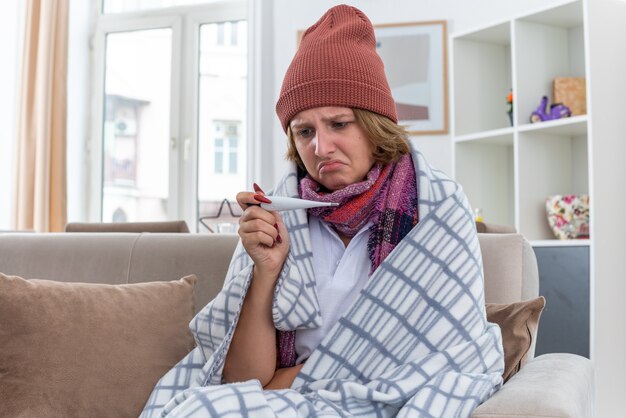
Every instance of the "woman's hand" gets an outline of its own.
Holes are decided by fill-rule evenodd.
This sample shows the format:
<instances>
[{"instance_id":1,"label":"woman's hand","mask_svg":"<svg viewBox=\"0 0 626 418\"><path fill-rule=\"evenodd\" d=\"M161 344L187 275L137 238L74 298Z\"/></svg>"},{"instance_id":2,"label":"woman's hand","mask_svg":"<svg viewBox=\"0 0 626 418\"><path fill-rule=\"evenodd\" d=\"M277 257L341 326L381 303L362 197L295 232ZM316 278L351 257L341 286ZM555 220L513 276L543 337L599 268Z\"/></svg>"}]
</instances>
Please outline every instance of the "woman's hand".
<instances>
[{"instance_id":1,"label":"woman's hand","mask_svg":"<svg viewBox=\"0 0 626 418\"><path fill-rule=\"evenodd\" d=\"M264 386L264 390L286 389L290 388L297 375L300 371L304 364L304 363L291 367L277 369L274 374L274 375L268 384Z\"/></svg>"},{"instance_id":2,"label":"woman's hand","mask_svg":"<svg viewBox=\"0 0 626 418\"><path fill-rule=\"evenodd\" d=\"M258 204L260 199L264 199L264 193L255 185L256 193L250 192L241 192L237 194L237 201L244 212L239 221L239 232L244 248L255 264L255 268L259 274L277 277L282 268L288 253L289 245L289 236L279 212L270 212L258 206L248 206L248 204Z\"/></svg>"},{"instance_id":3,"label":"woman's hand","mask_svg":"<svg viewBox=\"0 0 626 418\"><path fill-rule=\"evenodd\" d=\"M276 367L276 332L272 316L272 306L275 284L288 253L289 239L287 231L280 215L276 212L269 212L257 206L247 206L257 203L259 198L264 199L264 193L255 185L257 192L257 200L253 192L239 192L236 199L244 212L240 219L239 233L243 246L254 263L253 277L245 297L239 318L225 362L223 372L226 383L241 381L256 378L265 386L272 380Z\"/></svg>"}]
</instances>

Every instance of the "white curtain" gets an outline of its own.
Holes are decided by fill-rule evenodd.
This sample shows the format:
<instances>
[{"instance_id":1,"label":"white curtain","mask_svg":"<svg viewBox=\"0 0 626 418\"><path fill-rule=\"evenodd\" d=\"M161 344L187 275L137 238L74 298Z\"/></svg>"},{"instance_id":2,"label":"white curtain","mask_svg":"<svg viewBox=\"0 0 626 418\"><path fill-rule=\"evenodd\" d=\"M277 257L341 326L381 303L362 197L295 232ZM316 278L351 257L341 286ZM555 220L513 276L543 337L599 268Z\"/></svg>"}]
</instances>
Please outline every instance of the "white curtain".
<instances>
[{"instance_id":1,"label":"white curtain","mask_svg":"<svg viewBox=\"0 0 626 418\"><path fill-rule=\"evenodd\" d=\"M66 221L66 111L68 14L69 0L27 0L25 29L18 117L17 138L16 182L14 204L14 228L20 230L34 230L40 232L63 231Z\"/></svg>"}]
</instances>

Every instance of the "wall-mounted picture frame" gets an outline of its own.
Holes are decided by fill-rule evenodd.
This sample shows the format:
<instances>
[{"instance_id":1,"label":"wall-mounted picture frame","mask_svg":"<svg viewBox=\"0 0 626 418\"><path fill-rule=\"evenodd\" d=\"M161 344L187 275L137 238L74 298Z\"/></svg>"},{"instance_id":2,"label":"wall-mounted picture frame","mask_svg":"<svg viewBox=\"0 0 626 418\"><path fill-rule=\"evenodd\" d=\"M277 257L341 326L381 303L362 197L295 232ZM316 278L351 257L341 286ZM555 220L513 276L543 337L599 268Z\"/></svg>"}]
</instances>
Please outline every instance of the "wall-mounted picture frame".
<instances>
[{"instance_id":1,"label":"wall-mounted picture frame","mask_svg":"<svg viewBox=\"0 0 626 418\"><path fill-rule=\"evenodd\" d=\"M449 132L448 98L447 41L447 20L383 24L373 24L377 43L377 51L384 63L385 70L396 105L400 125L405 126L411 135L443 135ZM297 30L296 41L298 47L305 30Z\"/></svg>"},{"instance_id":2,"label":"wall-mounted picture frame","mask_svg":"<svg viewBox=\"0 0 626 418\"><path fill-rule=\"evenodd\" d=\"M404 125L412 135L437 135L448 134L448 116L447 43L447 22L439 21L416 22L374 25L377 42L377 50L385 66L385 70L396 105L400 125Z\"/></svg>"}]
</instances>

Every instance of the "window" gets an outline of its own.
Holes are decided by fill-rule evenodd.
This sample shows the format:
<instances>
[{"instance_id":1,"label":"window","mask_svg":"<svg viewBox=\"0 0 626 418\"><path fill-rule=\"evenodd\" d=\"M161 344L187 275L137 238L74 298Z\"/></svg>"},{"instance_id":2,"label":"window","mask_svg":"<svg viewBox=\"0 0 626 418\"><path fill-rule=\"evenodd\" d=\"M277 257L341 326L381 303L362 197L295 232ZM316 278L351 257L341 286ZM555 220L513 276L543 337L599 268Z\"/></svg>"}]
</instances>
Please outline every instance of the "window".
<instances>
[{"instance_id":1,"label":"window","mask_svg":"<svg viewBox=\"0 0 626 418\"><path fill-rule=\"evenodd\" d=\"M234 137L228 139L229 147L228 151L229 161L229 166L228 170L229 174L237 174L238 170L237 168L238 164L238 138Z\"/></svg>"},{"instance_id":2,"label":"window","mask_svg":"<svg viewBox=\"0 0 626 418\"><path fill-rule=\"evenodd\" d=\"M223 161L224 157L224 138L215 138L214 165L214 172L217 174L223 174L224 170L224 165Z\"/></svg>"},{"instance_id":3,"label":"window","mask_svg":"<svg viewBox=\"0 0 626 418\"><path fill-rule=\"evenodd\" d=\"M106 36L104 131L104 178L102 190L102 221L113 221L116 209L122 208L125 213L132 214L132 220L163 220L168 218L167 209L169 174L168 165L170 96L172 28L163 28L111 33Z\"/></svg>"},{"instance_id":4,"label":"window","mask_svg":"<svg viewBox=\"0 0 626 418\"><path fill-rule=\"evenodd\" d=\"M185 218L191 225L197 225L197 218L207 214L224 199L234 200L234 192L244 189L247 174L246 169L247 33L245 1L155 0L102 0L102 12L98 17L94 53L94 90L97 105L92 135L90 219L105 221L154 221Z\"/></svg>"},{"instance_id":5,"label":"window","mask_svg":"<svg viewBox=\"0 0 626 418\"><path fill-rule=\"evenodd\" d=\"M198 170L198 216L215 215L223 199L234 201L236 192L246 189L246 161L245 136L247 97L247 50L245 42L247 38L247 25L245 21L233 21L207 24L202 25L200 29L200 43L199 88L200 94L199 109L198 140L199 147ZM231 36L234 30L238 33L235 37ZM230 42L234 39L241 42Z\"/></svg>"},{"instance_id":6,"label":"window","mask_svg":"<svg viewBox=\"0 0 626 418\"><path fill-rule=\"evenodd\" d=\"M238 46L239 33L240 29L239 27L239 22L235 21L236 22L226 22L215 24L216 36L215 44L222 46Z\"/></svg>"},{"instance_id":7,"label":"window","mask_svg":"<svg viewBox=\"0 0 626 418\"><path fill-rule=\"evenodd\" d=\"M216 121L214 124L214 174L225 174L225 173L237 175L238 171L239 146L238 129L239 122L232 122Z\"/></svg>"}]
</instances>

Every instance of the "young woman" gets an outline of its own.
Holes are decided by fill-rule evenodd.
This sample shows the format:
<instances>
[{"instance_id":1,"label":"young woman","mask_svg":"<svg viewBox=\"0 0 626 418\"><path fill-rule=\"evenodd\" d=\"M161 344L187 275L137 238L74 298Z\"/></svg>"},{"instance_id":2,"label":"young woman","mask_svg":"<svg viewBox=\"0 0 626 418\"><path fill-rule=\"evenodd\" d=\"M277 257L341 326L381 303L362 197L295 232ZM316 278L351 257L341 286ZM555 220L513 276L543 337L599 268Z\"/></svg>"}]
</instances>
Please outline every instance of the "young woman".
<instances>
[{"instance_id":1,"label":"young woman","mask_svg":"<svg viewBox=\"0 0 626 418\"><path fill-rule=\"evenodd\" d=\"M268 196L255 184L255 192L240 192L236 197L244 212L239 223L240 243L232 259L223 290L190 324L199 346L157 384L143 415L184 416L191 414L219 415L236 412L252 416L470 416L473 409L499 388L503 369L503 354L499 329L485 320L481 258L472 213L461 188L439 171L432 169L419 152L410 149L405 130L398 125L395 105L376 47L373 26L360 10L344 5L334 7L304 33L300 46L286 74L275 110L288 137L288 158L294 164ZM336 206L273 213L253 204L269 200L273 196L287 196L340 204Z\"/></svg>"},{"instance_id":2,"label":"young woman","mask_svg":"<svg viewBox=\"0 0 626 418\"><path fill-rule=\"evenodd\" d=\"M378 257L372 261L368 255L368 244L381 243L386 224L396 235L398 242L417 222L417 198L414 172L404 129L388 118L366 110L341 107L320 107L301 111L292 118L287 130L289 141L288 155L306 175L300 178L300 193L304 198L342 203L337 209L319 209L309 211L309 226L313 252L313 266L323 325L317 328L295 331L294 347L279 346L285 351L289 350L292 358L285 360L285 353L279 357L284 363L276 364L277 337L271 313L274 289L288 253L289 233L278 213L272 213L248 204L266 200L262 191L238 193L237 199L244 211L239 230L243 246L254 263L253 276L224 367L224 376L227 381L241 381L257 377L266 388L288 388L305 360L357 296L371 273L384 257L375 247L370 251ZM387 209L395 211L384 214ZM399 197L401 201L391 202Z\"/></svg>"}]
</instances>

